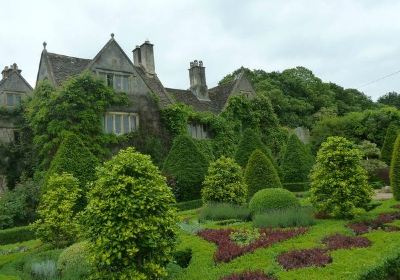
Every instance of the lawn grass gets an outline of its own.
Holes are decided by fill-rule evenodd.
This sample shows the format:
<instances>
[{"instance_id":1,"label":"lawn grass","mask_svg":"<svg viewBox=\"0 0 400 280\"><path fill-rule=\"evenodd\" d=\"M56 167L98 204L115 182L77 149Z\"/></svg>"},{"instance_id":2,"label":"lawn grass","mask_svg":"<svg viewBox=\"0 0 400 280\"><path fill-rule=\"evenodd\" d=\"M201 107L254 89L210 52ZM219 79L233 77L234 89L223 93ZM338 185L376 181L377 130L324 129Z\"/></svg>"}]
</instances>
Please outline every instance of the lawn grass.
<instances>
[{"instance_id":1,"label":"lawn grass","mask_svg":"<svg viewBox=\"0 0 400 280\"><path fill-rule=\"evenodd\" d=\"M337 250L330 253L333 259L332 263L322 268L305 268L289 271L285 271L276 261L276 257L281 253L294 249L302 249L320 247L324 246L320 241L325 237L333 233L354 234L345 226L349 221L339 220L317 220L316 224L309 229L309 232L304 235L279 243L264 249L258 249L253 253L242 256L228 263L215 264L213 260L213 255L217 247L213 244L204 240L200 237L182 232L179 233L179 249L191 248L193 253L191 262L187 268L180 271L177 275L175 279L181 280L186 279L197 280L195 279L217 280L221 277L237 272L241 272L245 270L262 270L267 273L272 273L279 279L291 280L294 279L346 279L350 280L361 279L363 274L368 270L383 264L385 257L398 254L400 253L400 232L386 232L378 230L363 235L372 241L371 247L346 250ZM388 200L378 207L366 214L366 218L371 218L382 212L397 211L390 207L397 203L393 200ZM250 226L250 222L240 226ZM210 227L206 223L205 227Z\"/></svg>"}]
</instances>

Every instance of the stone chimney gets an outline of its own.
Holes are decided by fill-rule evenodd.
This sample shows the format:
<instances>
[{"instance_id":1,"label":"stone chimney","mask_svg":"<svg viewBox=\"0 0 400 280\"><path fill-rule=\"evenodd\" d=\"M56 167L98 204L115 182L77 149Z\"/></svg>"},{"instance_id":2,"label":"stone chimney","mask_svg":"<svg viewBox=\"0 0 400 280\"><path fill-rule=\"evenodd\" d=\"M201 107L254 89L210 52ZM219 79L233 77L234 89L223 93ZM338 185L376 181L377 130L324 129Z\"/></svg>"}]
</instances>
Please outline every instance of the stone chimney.
<instances>
[{"instance_id":1,"label":"stone chimney","mask_svg":"<svg viewBox=\"0 0 400 280\"><path fill-rule=\"evenodd\" d=\"M18 67L16 63L15 63L10 66L5 66L4 70L0 73L2 73L2 79L4 79L8 78L13 71L20 73L21 73L22 70L18 69Z\"/></svg>"},{"instance_id":2,"label":"stone chimney","mask_svg":"<svg viewBox=\"0 0 400 280\"><path fill-rule=\"evenodd\" d=\"M133 51L133 55L134 65L139 66L139 65L143 66L143 67L148 74L154 75L155 73L155 66L154 59L153 44L152 44L147 40L139 47L138 45Z\"/></svg>"},{"instance_id":3,"label":"stone chimney","mask_svg":"<svg viewBox=\"0 0 400 280\"><path fill-rule=\"evenodd\" d=\"M206 82L205 71L205 67L203 67L203 63L204 62L195 60L192 62L190 62L189 74L190 82L190 90L191 90L193 94L195 94L198 99L203 100L209 100L208 90Z\"/></svg>"}]
</instances>

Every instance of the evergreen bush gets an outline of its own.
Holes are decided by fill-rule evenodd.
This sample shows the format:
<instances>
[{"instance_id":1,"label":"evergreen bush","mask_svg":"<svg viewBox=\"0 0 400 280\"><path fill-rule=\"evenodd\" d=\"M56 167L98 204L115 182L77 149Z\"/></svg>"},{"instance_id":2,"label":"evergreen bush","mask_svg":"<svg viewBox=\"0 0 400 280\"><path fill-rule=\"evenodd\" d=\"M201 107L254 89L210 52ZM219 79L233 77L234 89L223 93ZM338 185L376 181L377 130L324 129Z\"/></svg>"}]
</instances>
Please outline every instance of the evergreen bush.
<instances>
[{"instance_id":1,"label":"evergreen bush","mask_svg":"<svg viewBox=\"0 0 400 280\"><path fill-rule=\"evenodd\" d=\"M336 137L330 137L322 144L317 156L316 162L311 173L311 197L311 201L317 211L330 215L334 217L343 218L351 217L360 212L361 208L366 208L371 198L373 192L367 181L368 178L366 170L361 165L362 154L360 150L356 149L353 143L342 137L334 136Z\"/></svg>"},{"instance_id":2,"label":"evergreen bush","mask_svg":"<svg viewBox=\"0 0 400 280\"><path fill-rule=\"evenodd\" d=\"M138 153L132 147L121 151L97 170L97 178L89 193L88 204L82 218L83 226L89 245L95 271L93 276L102 279L162 279L165 275L165 267L171 259L175 243L177 217L175 207L175 200L170 188L166 185L166 180L155 165L151 161L150 156Z\"/></svg>"},{"instance_id":3,"label":"evergreen bush","mask_svg":"<svg viewBox=\"0 0 400 280\"><path fill-rule=\"evenodd\" d=\"M251 213L255 214L273 210L281 210L301 206L298 200L293 193L285 189L281 188L271 188L269 189L263 189L257 192L252 198L249 203L249 208Z\"/></svg>"},{"instance_id":4,"label":"evergreen bush","mask_svg":"<svg viewBox=\"0 0 400 280\"><path fill-rule=\"evenodd\" d=\"M313 158L311 153L307 147L301 142L297 135L293 133L289 137L286 149L281 163L281 167L283 178L284 184L289 183L287 184L300 183L304 183L309 181L308 176L313 164Z\"/></svg>"},{"instance_id":5,"label":"evergreen bush","mask_svg":"<svg viewBox=\"0 0 400 280\"><path fill-rule=\"evenodd\" d=\"M61 275L65 278L65 276L71 274L73 269L77 275L77 269L80 277L79 279L87 278L90 270L89 255L89 250L88 243L85 241L82 242L76 243L70 246L63 250L59 257L57 261L57 268Z\"/></svg>"},{"instance_id":6,"label":"evergreen bush","mask_svg":"<svg viewBox=\"0 0 400 280\"><path fill-rule=\"evenodd\" d=\"M248 197L250 198L257 192L262 189L269 188L283 188L277 172L273 165L271 161L262 151L257 149L251 155L245 170L245 180L247 184L248 188Z\"/></svg>"},{"instance_id":7,"label":"evergreen bush","mask_svg":"<svg viewBox=\"0 0 400 280\"><path fill-rule=\"evenodd\" d=\"M399 127L395 124L390 124L387 129L381 151L381 160L385 162L386 164L390 165L390 162L392 158L392 154L394 146L397 136L399 133Z\"/></svg>"},{"instance_id":8,"label":"evergreen bush","mask_svg":"<svg viewBox=\"0 0 400 280\"><path fill-rule=\"evenodd\" d=\"M400 135L398 135L394 145L390 169L390 184L392 189L393 195L396 200L400 200Z\"/></svg>"},{"instance_id":9,"label":"evergreen bush","mask_svg":"<svg viewBox=\"0 0 400 280\"><path fill-rule=\"evenodd\" d=\"M233 159L222 156L221 158L210 164L207 174L203 183L202 194L203 203L213 202L237 204L240 205L245 203L247 198L247 186L244 180L241 168Z\"/></svg>"},{"instance_id":10,"label":"evergreen bush","mask_svg":"<svg viewBox=\"0 0 400 280\"><path fill-rule=\"evenodd\" d=\"M204 177L207 171L208 163L205 157L198 149L189 136L181 135L175 138L171 149L164 163L163 172L169 176L167 177L173 177L175 181L175 188L174 192L178 201L183 201L193 200L200 198L201 185L204 179Z\"/></svg>"}]
</instances>

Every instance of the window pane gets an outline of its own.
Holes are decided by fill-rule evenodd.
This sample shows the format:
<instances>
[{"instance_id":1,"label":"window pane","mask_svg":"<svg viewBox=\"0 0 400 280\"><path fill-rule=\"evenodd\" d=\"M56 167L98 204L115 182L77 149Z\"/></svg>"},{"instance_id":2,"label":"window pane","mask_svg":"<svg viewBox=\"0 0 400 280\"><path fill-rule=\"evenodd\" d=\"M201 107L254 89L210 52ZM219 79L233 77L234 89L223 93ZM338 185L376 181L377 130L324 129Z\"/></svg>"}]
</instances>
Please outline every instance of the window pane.
<instances>
[{"instance_id":1,"label":"window pane","mask_svg":"<svg viewBox=\"0 0 400 280\"><path fill-rule=\"evenodd\" d=\"M106 132L109 133L113 133L113 116L108 114L106 116Z\"/></svg>"},{"instance_id":2,"label":"window pane","mask_svg":"<svg viewBox=\"0 0 400 280\"><path fill-rule=\"evenodd\" d=\"M128 76L123 76L122 79L122 90L127 91L129 91L129 80Z\"/></svg>"},{"instance_id":3,"label":"window pane","mask_svg":"<svg viewBox=\"0 0 400 280\"><path fill-rule=\"evenodd\" d=\"M113 81L113 77L114 79L113 74L107 74L107 86L113 87L114 86Z\"/></svg>"},{"instance_id":4,"label":"window pane","mask_svg":"<svg viewBox=\"0 0 400 280\"><path fill-rule=\"evenodd\" d=\"M114 76L115 88L117 90L122 90L122 85L121 80L122 76L118 75L116 75Z\"/></svg>"},{"instance_id":5,"label":"window pane","mask_svg":"<svg viewBox=\"0 0 400 280\"><path fill-rule=\"evenodd\" d=\"M130 132L129 121L129 117L128 115L124 115L123 118L123 129L124 133L128 133Z\"/></svg>"},{"instance_id":6,"label":"window pane","mask_svg":"<svg viewBox=\"0 0 400 280\"><path fill-rule=\"evenodd\" d=\"M10 106L14 106L14 95L12 94L7 94L7 105Z\"/></svg>"},{"instance_id":7,"label":"window pane","mask_svg":"<svg viewBox=\"0 0 400 280\"><path fill-rule=\"evenodd\" d=\"M19 95L15 95L15 105L19 105L21 102L21 96Z\"/></svg>"},{"instance_id":8,"label":"window pane","mask_svg":"<svg viewBox=\"0 0 400 280\"><path fill-rule=\"evenodd\" d=\"M121 134L121 130L122 124L120 123L122 123L121 119L121 115L116 114L115 117L115 133L117 134Z\"/></svg>"},{"instance_id":9,"label":"window pane","mask_svg":"<svg viewBox=\"0 0 400 280\"><path fill-rule=\"evenodd\" d=\"M130 131L136 131L136 117L135 115L131 115L130 118Z\"/></svg>"}]
</instances>

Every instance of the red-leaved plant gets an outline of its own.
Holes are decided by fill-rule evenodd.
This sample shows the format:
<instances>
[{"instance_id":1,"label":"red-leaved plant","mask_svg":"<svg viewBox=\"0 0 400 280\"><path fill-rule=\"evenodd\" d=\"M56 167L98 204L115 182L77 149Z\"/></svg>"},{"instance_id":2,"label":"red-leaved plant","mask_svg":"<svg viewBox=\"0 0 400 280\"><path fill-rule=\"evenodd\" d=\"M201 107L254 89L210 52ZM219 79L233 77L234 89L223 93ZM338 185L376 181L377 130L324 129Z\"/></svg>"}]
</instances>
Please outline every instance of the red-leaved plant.
<instances>
[{"instance_id":1,"label":"red-leaved plant","mask_svg":"<svg viewBox=\"0 0 400 280\"><path fill-rule=\"evenodd\" d=\"M346 226L351 229L358 235L366 233L372 230L381 229L385 230L386 231L396 231L400 230L398 227L385 225L386 224L394 221L395 220L400 219L400 212L394 212L390 213L383 213L381 214L375 219L367 221L352 223L351 223Z\"/></svg>"},{"instance_id":2,"label":"red-leaved plant","mask_svg":"<svg viewBox=\"0 0 400 280\"><path fill-rule=\"evenodd\" d=\"M327 254L327 250L318 248L312 249L295 250L280 254L277 258L278 263L282 266L287 270L306 267L315 266L319 267L324 266L332 262L332 258Z\"/></svg>"},{"instance_id":3,"label":"red-leaved plant","mask_svg":"<svg viewBox=\"0 0 400 280\"><path fill-rule=\"evenodd\" d=\"M220 280L276 280L276 278L271 276L268 276L261 271L247 271L240 273L236 273L220 278Z\"/></svg>"},{"instance_id":4,"label":"red-leaved plant","mask_svg":"<svg viewBox=\"0 0 400 280\"><path fill-rule=\"evenodd\" d=\"M346 249L355 248L359 248L368 247L371 245L371 241L365 237L361 237L347 236L340 234L335 234L324 238L322 241L326 246L328 250Z\"/></svg>"}]
</instances>

